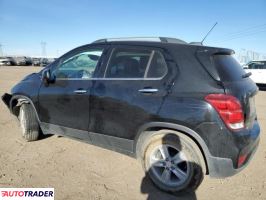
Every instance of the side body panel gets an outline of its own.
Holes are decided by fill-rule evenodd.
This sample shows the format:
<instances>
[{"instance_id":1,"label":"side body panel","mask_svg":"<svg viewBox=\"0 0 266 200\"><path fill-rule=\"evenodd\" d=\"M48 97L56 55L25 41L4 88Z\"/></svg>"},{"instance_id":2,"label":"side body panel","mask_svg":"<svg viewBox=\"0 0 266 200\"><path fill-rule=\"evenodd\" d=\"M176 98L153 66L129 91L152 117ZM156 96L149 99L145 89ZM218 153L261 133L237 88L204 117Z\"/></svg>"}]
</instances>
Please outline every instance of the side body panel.
<instances>
[{"instance_id":1,"label":"side body panel","mask_svg":"<svg viewBox=\"0 0 266 200\"><path fill-rule=\"evenodd\" d=\"M18 96L24 97L23 96L30 98L28 99L30 99L38 114L39 116L39 110L38 108L39 104L38 99L39 89L42 83L41 76L41 74L39 73L34 73L25 77L25 78L12 88L11 92L12 96L11 102L9 103L13 104L12 103L13 100L18 98ZM13 105L9 105L11 106Z\"/></svg>"},{"instance_id":2,"label":"side body panel","mask_svg":"<svg viewBox=\"0 0 266 200\"><path fill-rule=\"evenodd\" d=\"M156 79L152 80L140 78L120 78L105 78L96 80L93 89L91 99L91 115L89 127L89 131L105 135L118 137L120 138L129 139L133 141L140 126L148 122L160 120L159 119L158 113L168 93L169 86L173 81L176 74L177 67L171 60L167 60L168 68L168 74L161 79ZM153 93L141 93L141 89L155 89L159 91ZM141 48L143 47L136 46L136 47ZM123 47L128 47L124 45Z\"/></svg>"},{"instance_id":3,"label":"side body panel","mask_svg":"<svg viewBox=\"0 0 266 200\"><path fill-rule=\"evenodd\" d=\"M61 126L79 130L88 131L88 126L90 115L90 99L91 91L95 77L97 77L97 70L101 65L104 57L104 53L103 53L93 74L93 78L56 78L54 83L48 85L42 84L39 93L39 108L40 120L43 122ZM62 62L66 59L72 58L76 55L96 48L107 49L107 45L101 46L96 46L98 45L90 46L91 45L78 48L68 53L61 58L60 58L58 62ZM52 74L60 65L59 63L51 68ZM87 66L85 60L85 68Z\"/></svg>"},{"instance_id":4,"label":"side body panel","mask_svg":"<svg viewBox=\"0 0 266 200\"><path fill-rule=\"evenodd\" d=\"M43 122L62 126L87 131L89 119L89 102L90 90L92 85L92 81L88 80L58 80L54 83L49 85L48 87L43 84L40 89L39 96L39 113L40 121ZM88 91L84 94L76 94L75 91L79 89Z\"/></svg>"}]
</instances>

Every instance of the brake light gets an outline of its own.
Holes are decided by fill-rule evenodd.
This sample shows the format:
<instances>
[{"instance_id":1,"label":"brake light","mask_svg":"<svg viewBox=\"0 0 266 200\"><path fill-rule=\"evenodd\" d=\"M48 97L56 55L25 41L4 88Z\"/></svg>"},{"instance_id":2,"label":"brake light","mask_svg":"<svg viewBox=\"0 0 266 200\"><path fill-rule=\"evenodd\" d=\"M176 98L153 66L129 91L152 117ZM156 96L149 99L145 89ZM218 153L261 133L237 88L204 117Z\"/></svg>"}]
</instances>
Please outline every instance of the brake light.
<instances>
[{"instance_id":1,"label":"brake light","mask_svg":"<svg viewBox=\"0 0 266 200\"><path fill-rule=\"evenodd\" d=\"M230 95L220 94L210 94L205 97L205 100L211 104L216 110L219 114L222 119L227 126L228 127L233 130L236 130L244 128L244 117L242 107L239 101L236 97Z\"/></svg>"},{"instance_id":2,"label":"brake light","mask_svg":"<svg viewBox=\"0 0 266 200\"><path fill-rule=\"evenodd\" d=\"M238 162L238 167L241 167L243 165L247 158L247 155L241 155L240 157L239 155Z\"/></svg>"}]
</instances>

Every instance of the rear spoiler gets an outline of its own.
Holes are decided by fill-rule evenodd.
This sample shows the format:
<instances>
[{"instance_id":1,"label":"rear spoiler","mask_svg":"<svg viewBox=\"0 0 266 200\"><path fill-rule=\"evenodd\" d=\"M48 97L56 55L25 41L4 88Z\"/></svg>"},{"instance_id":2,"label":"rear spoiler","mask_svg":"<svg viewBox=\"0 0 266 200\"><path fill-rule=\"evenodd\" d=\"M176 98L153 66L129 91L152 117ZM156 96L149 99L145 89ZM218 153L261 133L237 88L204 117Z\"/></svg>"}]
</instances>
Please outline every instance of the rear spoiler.
<instances>
[{"instance_id":1,"label":"rear spoiler","mask_svg":"<svg viewBox=\"0 0 266 200\"><path fill-rule=\"evenodd\" d=\"M219 76L217 71L214 67L212 57L214 55L231 55L235 53L232 49L220 48L199 46L196 51L195 54L196 57L199 62L202 66L212 78L221 84L223 84L222 83Z\"/></svg>"}]
</instances>

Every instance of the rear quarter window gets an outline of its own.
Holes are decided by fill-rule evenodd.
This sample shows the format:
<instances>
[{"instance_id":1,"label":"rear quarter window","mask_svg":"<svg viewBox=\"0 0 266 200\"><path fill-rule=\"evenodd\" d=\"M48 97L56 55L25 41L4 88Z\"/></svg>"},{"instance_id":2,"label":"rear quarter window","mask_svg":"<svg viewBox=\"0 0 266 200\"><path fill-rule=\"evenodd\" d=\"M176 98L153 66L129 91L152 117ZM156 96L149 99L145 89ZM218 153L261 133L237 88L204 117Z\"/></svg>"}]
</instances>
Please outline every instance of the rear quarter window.
<instances>
[{"instance_id":1,"label":"rear quarter window","mask_svg":"<svg viewBox=\"0 0 266 200\"><path fill-rule=\"evenodd\" d=\"M237 81L242 80L242 75L246 74L243 68L233 56L229 55L213 55L212 58L215 66L217 70L220 77L221 81Z\"/></svg>"}]
</instances>

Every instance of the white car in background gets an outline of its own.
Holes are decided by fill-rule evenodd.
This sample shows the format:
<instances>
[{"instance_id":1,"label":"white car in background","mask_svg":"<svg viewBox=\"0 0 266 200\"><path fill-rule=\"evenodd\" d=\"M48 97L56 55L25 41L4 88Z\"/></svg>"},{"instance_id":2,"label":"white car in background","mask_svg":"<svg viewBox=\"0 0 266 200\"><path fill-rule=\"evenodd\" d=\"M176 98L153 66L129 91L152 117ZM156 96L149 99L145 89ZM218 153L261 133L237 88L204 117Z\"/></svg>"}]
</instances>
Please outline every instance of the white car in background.
<instances>
[{"instance_id":1,"label":"white car in background","mask_svg":"<svg viewBox=\"0 0 266 200\"><path fill-rule=\"evenodd\" d=\"M253 74L250 77L256 84L261 85L265 85L266 87L266 60L261 60L259 61L251 61L244 65L243 67L247 73L251 72Z\"/></svg>"}]
</instances>

